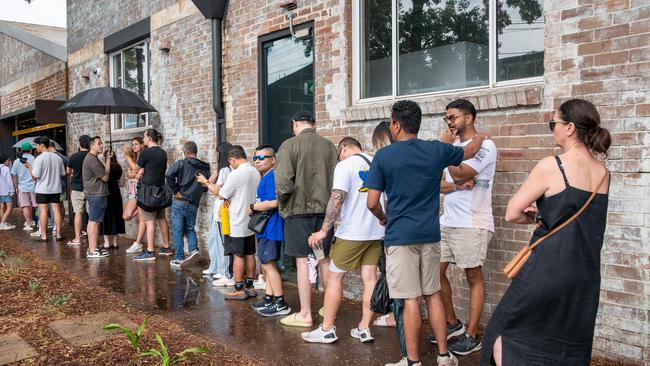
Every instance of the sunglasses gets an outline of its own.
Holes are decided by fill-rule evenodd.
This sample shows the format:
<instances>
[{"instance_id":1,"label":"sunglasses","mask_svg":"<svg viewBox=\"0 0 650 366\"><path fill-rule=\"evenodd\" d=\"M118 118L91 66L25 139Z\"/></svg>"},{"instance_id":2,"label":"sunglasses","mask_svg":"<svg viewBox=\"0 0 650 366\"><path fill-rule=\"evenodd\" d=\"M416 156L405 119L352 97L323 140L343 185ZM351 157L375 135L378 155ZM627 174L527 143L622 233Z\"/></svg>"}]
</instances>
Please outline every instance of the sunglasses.
<instances>
[{"instance_id":1,"label":"sunglasses","mask_svg":"<svg viewBox=\"0 0 650 366\"><path fill-rule=\"evenodd\" d=\"M263 161L267 158L274 158L274 156L266 155L254 155L252 158L253 161Z\"/></svg>"},{"instance_id":2,"label":"sunglasses","mask_svg":"<svg viewBox=\"0 0 650 366\"><path fill-rule=\"evenodd\" d=\"M463 116L467 115L467 112L466 114L458 115L452 115L443 117L444 122L447 123L449 122L454 123L456 119L457 119Z\"/></svg>"},{"instance_id":3,"label":"sunglasses","mask_svg":"<svg viewBox=\"0 0 650 366\"><path fill-rule=\"evenodd\" d=\"M549 127L550 131L554 131L555 127L557 123L568 124L571 122L560 121L556 121L552 120L547 123L549 123Z\"/></svg>"}]
</instances>

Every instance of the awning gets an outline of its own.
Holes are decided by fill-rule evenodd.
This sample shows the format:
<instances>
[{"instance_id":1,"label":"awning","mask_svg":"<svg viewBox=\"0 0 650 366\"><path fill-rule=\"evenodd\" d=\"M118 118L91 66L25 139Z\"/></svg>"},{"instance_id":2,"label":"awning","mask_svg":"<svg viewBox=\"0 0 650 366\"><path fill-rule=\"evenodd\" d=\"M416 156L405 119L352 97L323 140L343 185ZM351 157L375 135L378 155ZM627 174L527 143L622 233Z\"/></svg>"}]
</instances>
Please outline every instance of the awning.
<instances>
[{"instance_id":1,"label":"awning","mask_svg":"<svg viewBox=\"0 0 650 366\"><path fill-rule=\"evenodd\" d=\"M41 125L36 127L20 130L14 131L12 132L12 136L18 136L34 132L51 129L65 126L65 124L57 123L48 123L50 124Z\"/></svg>"}]
</instances>

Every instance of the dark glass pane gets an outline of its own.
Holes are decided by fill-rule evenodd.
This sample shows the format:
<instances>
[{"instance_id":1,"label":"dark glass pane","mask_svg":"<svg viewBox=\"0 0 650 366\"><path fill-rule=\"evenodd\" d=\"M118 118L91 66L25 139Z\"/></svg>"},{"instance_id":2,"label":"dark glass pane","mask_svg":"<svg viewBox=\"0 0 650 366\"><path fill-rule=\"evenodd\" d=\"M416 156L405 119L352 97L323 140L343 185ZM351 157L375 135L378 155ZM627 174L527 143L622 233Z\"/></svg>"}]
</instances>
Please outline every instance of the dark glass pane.
<instances>
[{"instance_id":1,"label":"dark glass pane","mask_svg":"<svg viewBox=\"0 0 650 366\"><path fill-rule=\"evenodd\" d=\"M486 85L489 81L489 16L487 0L399 0L398 17L399 28L398 95L404 95Z\"/></svg>"},{"instance_id":2,"label":"dark glass pane","mask_svg":"<svg viewBox=\"0 0 650 366\"><path fill-rule=\"evenodd\" d=\"M291 136L291 117L295 111L302 109L314 112L314 81L313 58L313 41L311 37L303 39L297 39L290 37L264 43L263 48L263 91L262 136L264 142L278 148L282 142Z\"/></svg>"},{"instance_id":3,"label":"dark glass pane","mask_svg":"<svg viewBox=\"0 0 650 366\"><path fill-rule=\"evenodd\" d=\"M543 0L529 0L525 1L498 1L497 46L497 81L501 81L542 76L544 71L544 31Z\"/></svg>"},{"instance_id":4,"label":"dark glass pane","mask_svg":"<svg viewBox=\"0 0 650 366\"><path fill-rule=\"evenodd\" d=\"M361 98L368 98L382 96L392 95L392 21L391 0L364 0L361 5L362 13L362 31L361 40L362 44L361 63L361 80L362 78Z\"/></svg>"},{"instance_id":5,"label":"dark glass pane","mask_svg":"<svg viewBox=\"0 0 650 366\"><path fill-rule=\"evenodd\" d=\"M141 44L128 49L123 52L124 64L124 88L138 94L146 99L148 99L146 95L146 80L145 49L144 44Z\"/></svg>"}]
</instances>

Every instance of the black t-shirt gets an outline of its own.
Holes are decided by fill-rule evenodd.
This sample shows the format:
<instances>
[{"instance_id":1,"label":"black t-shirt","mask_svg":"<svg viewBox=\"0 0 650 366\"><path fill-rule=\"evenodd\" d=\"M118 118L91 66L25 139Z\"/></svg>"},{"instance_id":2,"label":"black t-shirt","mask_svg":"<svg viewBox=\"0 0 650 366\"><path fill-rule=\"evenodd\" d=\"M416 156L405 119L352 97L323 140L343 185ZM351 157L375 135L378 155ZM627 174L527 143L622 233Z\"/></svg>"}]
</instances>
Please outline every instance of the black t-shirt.
<instances>
[{"instance_id":1,"label":"black t-shirt","mask_svg":"<svg viewBox=\"0 0 650 366\"><path fill-rule=\"evenodd\" d=\"M73 173L71 177L71 190L83 192L84 188L83 182L82 171L83 162L85 158L89 151L80 151L70 156L67 166L73 170Z\"/></svg>"},{"instance_id":2,"label":"black t-shirt","mask_svg":"<svg viewBox=\"0 0 650 366\"><path fill-rule=\"evenodd\" d=\"M145 170L141 181L143 184L161 187L165 185L165 173L167 165L167 154L163 149L157 146L154 146L143 150L140 154L136 164Z\"/></svg>"}]
</instances>

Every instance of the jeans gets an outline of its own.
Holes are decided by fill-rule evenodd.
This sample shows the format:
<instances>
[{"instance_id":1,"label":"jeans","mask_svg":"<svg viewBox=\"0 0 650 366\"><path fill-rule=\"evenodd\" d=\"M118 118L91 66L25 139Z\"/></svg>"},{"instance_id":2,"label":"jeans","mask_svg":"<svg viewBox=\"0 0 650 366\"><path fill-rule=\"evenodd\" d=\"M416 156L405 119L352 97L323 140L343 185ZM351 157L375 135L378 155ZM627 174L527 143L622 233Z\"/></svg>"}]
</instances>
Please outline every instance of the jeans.
<instances>
[{"instance_id":1,"label":"jeans","mask_svg":"<svg viewBox=\"0 0 650 366\"><path fill-rule=\"evenodd\" d=\"M212 273L217 273L222 275L226 275L226 258L224 255L223 239L221 232L220 224L215 219L214 215L212 213L210 221L208 241L208 246L210 261L209 271Z\"/></svg>"},{"instance_id":2,"label":"jeans","mask_svg":"<svg viewBox=\"0 0 650 366\"><path fill-rule=\"evenodd\" d=\"M188 201L174 199L171 207L172 219L172 232L175 256L175 259L180 260L185 260L184 249L184 237L187 236L188 244L188 250L190 253L198 249L198 244L195 230L195 226L197 214L197 206Z\"/></svg>"}]
</instances>

